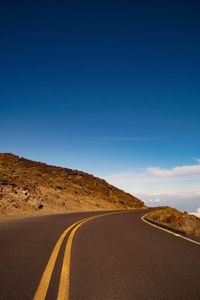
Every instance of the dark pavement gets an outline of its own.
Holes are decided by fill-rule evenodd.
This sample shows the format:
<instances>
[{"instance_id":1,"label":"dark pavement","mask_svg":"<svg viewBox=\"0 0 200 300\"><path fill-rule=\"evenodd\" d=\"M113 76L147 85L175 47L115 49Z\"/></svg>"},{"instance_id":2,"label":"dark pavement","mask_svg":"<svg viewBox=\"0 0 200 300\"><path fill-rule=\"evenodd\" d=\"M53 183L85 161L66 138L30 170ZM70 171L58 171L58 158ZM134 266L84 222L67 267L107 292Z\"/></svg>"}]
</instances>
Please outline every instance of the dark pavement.
<instances>
[{"instance_id":1,"label":"dark pavement","mask_svg":"<svg viewBox=\"0 0 200 300\"><path fill-rule=\"evenodd\" d=\"M140 218L147 211L137 211L101 217L84 224L80 227L75 236L72 247L70 282L70 299L83 299L87 300L100 299L106 300L121 299L200 299L200 246L169 234L144 223ZM86 213L81 213L39 217L12 221L0 224L0 299L32 299L37 288L42 274L52 251L61 233L71 224L88 216L97 215L103 212ZM66 239L61 249L53 274L46 299L56 299L61 267Z\"/></svg>"}]
</instances>

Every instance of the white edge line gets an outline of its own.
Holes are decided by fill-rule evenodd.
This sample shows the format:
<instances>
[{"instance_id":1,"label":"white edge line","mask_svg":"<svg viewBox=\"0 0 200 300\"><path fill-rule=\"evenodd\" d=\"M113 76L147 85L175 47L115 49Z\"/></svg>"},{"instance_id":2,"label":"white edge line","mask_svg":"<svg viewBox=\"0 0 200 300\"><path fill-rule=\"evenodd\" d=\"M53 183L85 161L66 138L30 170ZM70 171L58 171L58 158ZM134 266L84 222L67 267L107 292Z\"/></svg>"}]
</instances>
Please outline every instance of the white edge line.
<instances>
[{"instance_id":1,"label":"white edge line","mask_svg":"<svg viewBox=\"0 0 200 300\"><path fill-rule=\"evenodd\" d=\"M164 231L169 233L177 237L179 237L193 243L199 245L200 247L200 242L198 242L189 238L183 236L179 234L178 234L166 229L151 223L152 222L150 222L146 220L145 221L145 217L150 213L145 214L145 215L141 217L141 220L150 225Z\"/></svg>"}]
</instances>

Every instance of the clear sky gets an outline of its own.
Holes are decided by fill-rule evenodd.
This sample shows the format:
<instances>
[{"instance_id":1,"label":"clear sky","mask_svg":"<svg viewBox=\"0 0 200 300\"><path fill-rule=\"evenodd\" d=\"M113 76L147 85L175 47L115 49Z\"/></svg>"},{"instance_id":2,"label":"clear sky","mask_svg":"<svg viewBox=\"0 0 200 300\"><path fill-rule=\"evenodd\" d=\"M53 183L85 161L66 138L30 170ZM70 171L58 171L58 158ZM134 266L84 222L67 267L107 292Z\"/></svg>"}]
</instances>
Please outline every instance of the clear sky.
<instances>
[{"instance_id":1,"label":"clear sky","mask_svg":"<svg viewBox=\"0 0 200 300\"><path fill-rule=\"evenodd\" d=\"M10 152L36 160L86 171L107 179L110 182L153 203L169 203L181 209L196 210L200 205L200 33L200 4L196 1L45 1L2 1L0 9L1 46L0 51L0 152Z\"/></svg>"}]
</instances>

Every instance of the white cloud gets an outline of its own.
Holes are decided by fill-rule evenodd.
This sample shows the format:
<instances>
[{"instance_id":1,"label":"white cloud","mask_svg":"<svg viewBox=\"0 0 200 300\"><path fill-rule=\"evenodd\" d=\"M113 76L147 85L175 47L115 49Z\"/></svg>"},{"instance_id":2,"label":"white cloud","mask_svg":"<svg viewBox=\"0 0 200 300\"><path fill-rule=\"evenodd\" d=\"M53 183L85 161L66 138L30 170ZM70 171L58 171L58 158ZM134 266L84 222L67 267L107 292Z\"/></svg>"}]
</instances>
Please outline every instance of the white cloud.
<instances>
[{"instance_id":1,"label":"white cloud","mask_svg":"<svg viewBox=\"0 0 200 300\"><path fill-rule=\"evenodd\" d=\"M160 203L162 201L158 198L154 199L150 199L146 202L155 203Z\"/></svg>"},{"instance_id":2,"label":"white cloud","mask_svg":"<svg viewBox=\"0 0 200 300\"><path fill-rule=\"evenodd\" d=\"M198 209L194 212L190 212L190 214L192 214L200 218L200 208L196 208Z\"/></svg>"},{"instance_id":3,"label":"white cloud","mask_svg":"<svg viewBox=\"0 0 200 300\"><path fill-rule=\"evenodd\" d=\"M147 168L147 171L154 176L159 177L165 178L176 177L192 175L199 175L200 177L200 164L196 164L198 165L192 165L178 166L170 169L166 169L158 167L151 167Z\"/></svg>"},{"instance_id":4,"label":"white cloud","mask_svg":"<svg viewBox=\"0 0 200 300\"><path fill-rule=\"evenodd\" d=\"M197 209L200 208L200 192L199 194L195 193L177 193L159 194L155 193L153 196L153 193L135 193L138 198L143 200L147 206L151 206L151 207L160 205L165 206L170 206L176 208L181 211L185 211L192 212L192 214L199 214L200 210ZM157 199L160 199L160 203L155 202L153 201Z\"/></svg>"},{"instance_id":5,"label":"white cloud","mask_svg":"<svg viewBox=\"0 0 200 300\"><path fill-rule=\"evenodd\" d=\"M194 158L194 160L198 163L200 163L200 158Z\"/></svg>"},{"instance_id":6,"label":"white cloud","mask_svg":"<svg viewBox=\"0 0 200 300\"><path fill-rule=\"evenodd\" d=\"M149 167L145 169L136 171L128 172L115 173L105 177L106 180L112 183L117 185L121 185L126 184L126 185L135 184L145 184L152 183L167 182L173 179L191 180L191 179L200 177L200 164L196 164L194 165L176 166L170 169L163 168L157 167Z\"/></svg>"},{"instance_id":7,"label":"white cloud","mask_svg":"<svg viewBox=\"0 0 200 300\"><path fill-rule=\"evenodd\" d=\"M196 207L200 207L199 194L200 196L200 163L197 163L193 165L176 166L168 169L159 167L149 167L145 169L141 169L137 171L117 173L104 177L105 180L114 185L134 195L146 195L150 196L146 200L156 199L158 198L163 200L159 195L169 195L172 199L176 199L180 197L189 201L189 199L196 199L197 196L199 205Z\"/></svg>"}]
</instances>

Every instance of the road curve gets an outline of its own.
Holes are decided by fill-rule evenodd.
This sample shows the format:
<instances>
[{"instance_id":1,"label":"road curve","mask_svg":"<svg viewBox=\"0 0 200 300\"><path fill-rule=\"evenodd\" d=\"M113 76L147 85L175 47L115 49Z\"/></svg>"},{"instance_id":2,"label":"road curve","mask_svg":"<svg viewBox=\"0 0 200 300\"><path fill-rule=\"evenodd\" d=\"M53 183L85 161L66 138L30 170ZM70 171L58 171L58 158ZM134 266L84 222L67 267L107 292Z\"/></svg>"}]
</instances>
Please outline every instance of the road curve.
<instances>
[{"instance_id":1,"label":"road curve","mask_svg":"<svg viewBox=\"0 0 200 300\"><path fill-rule=\"evenodd\" d=\"M69 288L69 299L79 300L108 299L123 299L200 299L200 246L189 242L153 227L141 221L141 217L147 211L134 211L107 215L95 218L83 224L77 229L71 242L70 265ZM72 224L85 218L108 213L104 212L77 213L62 215L55 215L11 221L0 224L0 299L4 300L21 299L33 299L38 288L43 274L53 250L62 233ZM68 263L65 259L66 242L68 246L72 230L64 238L59 250L46 295L46 299L57 299L61 273L64 261Z\"/></svg>"}]
</instances>

